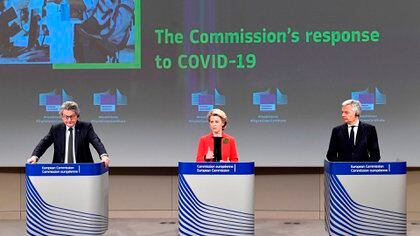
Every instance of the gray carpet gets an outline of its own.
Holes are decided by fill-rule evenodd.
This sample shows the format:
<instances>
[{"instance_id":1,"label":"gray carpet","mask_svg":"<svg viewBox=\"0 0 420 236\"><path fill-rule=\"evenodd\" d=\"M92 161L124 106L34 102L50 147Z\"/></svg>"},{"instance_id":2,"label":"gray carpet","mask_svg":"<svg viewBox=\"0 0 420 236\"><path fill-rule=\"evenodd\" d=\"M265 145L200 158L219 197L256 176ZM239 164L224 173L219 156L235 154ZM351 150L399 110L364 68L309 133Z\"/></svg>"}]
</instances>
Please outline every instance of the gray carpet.
<instances>
[{"instance_id":1,"label":"gray carpet","mask_svg":"<svg viewBox=\"0 0 420 236\"><path fill-rule=\"evenodd\" d=\"M109 229L105 235L108 236L131 236L135 235L148 236L170 236L177 235L177 222L173 219L111 219L109 222ZM309 236L322 236L327 235L324 230L324 226L323 221L303 221L293 220L289 221L281 220L256 220L255 229L255 234L263 236ZM25 221L3 220L0 223L0 235L26 235ZM410 222L408 225L408 235L420 235L420 222Z\"/></svg>"}]
</instances>

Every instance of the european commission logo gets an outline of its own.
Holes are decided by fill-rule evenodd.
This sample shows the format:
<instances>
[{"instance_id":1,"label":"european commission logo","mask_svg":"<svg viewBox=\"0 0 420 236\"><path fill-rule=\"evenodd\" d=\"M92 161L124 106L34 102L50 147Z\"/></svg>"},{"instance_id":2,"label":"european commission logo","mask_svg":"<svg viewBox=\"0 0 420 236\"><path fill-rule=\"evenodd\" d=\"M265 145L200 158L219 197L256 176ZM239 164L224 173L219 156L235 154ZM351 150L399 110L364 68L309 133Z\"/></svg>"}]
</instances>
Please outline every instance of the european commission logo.
<instances>
[{"instance_id":1,"label":"european commission logo","mask_svg":"<svg viewBox=\"0 0 420 236\"><path fill-rule=\"evenodd\" d=\"M255 105L259 106L259 110L262 112L272 112L276 111L276 107L280 105L286 105L288 102L288 97L277 88L276 87L275 93L271 93L269 89L263 92L254 92L253 95L253 105Z\"/></svg>"},{"instance_id":2,"label":"european commission logo","mask_svg":"<svg viewBox=\"0 0 420 236\"><path fill-rule=\"evenodd\" d=\"M191 103L193 106L197 106L198 111L201 112L207 112L211 110L216 106L221 106L225 105L225 96L222 95L215 89L213 94L208 93L207 91L203 91L196 93L192 93L191 98Z\"/></svg>"},{"instance_id":3,"label":"european commission logo","mask_svg":"<svg viewBox=\"0 0 420 236\"><path fill-rule=\"evenodd\" d=\"M375 91L372 93L369 92L369 89L364 90L360 91L355 91L351 93L351 95L352 99L360 101L362 107L362 111L374 111L375 109L375 105L382 105L386 104L386 95L381 92L377 87L375 87Z\"/></svg>"},{"instance_id":4,"label":"european commission logo","mask_svg":"<svg viewBox=\"0 0 420 236\"><path fill-rule=\"evenodd\" d=\"M106 92L94 93L93 96L93 104L97 106L99 106L101 112L116 112L116 107L118 106L122 106L127 105L127 97L122 94L119 90L120 89L115 89L115 94L111 94L111 90L107 90Z\"/></svg>"},{"instance_id":5,"label":"european commission logo","mask_svg":"<svg viewBox=\"0 0 420 236\"><path fill-rule=\"evenodd\" d=\"M62 103L66 101L70 101L74 99L66 93L68 92L66 92L63 88L61 91L61 95L56 93L56 89L50 92L44 93L40 93L39 96L39 106L45 106L45 110L48 112L58 112L60 109Z\"/></svg>"}]
</instances>

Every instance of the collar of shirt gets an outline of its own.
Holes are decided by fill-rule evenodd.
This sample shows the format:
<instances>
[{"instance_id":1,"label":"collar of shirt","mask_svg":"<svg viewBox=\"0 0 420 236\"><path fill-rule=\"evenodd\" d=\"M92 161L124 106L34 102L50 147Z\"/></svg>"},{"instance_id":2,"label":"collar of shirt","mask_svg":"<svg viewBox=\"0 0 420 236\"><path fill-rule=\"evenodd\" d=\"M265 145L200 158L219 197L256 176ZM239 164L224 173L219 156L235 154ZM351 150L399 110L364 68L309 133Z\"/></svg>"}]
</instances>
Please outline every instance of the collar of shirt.
<instances>
[{"instance_id":1,"label":"collar of shirt","mask_svg":"<svg viewBox=\"0 0 420 236\"><path fill-rule=\"evenodd\" d=\"M69 128L66 124L66 131L69 131L70 127ZM74 125L73 127L72 127L74 131L75 129Z\"/></svg>"},{"instance_id":2,"label":"collar of shirt","mask_svg":"<svg viewBox=\"0 0 420 236\"><path fill-rule=\"evenodd\" d=\"M350 128L353 126L356 127L360 126L359 125L359 119L355 124L351 125L347 124L349 129Z\"/></svg>"}]
</instances>

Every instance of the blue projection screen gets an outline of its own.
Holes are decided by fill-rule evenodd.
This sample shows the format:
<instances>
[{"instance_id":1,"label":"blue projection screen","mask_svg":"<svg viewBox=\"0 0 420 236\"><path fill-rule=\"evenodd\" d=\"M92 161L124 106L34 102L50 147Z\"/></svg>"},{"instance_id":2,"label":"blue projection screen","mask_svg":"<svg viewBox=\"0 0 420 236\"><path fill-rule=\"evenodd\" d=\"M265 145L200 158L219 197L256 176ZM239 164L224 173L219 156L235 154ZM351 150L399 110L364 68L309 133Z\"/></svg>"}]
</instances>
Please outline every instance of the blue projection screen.
<instances>
[{"instance_id":1,"label":"blue projection screen","mask_svg":"<svg viewBox=\"0 0 420 236\"><path fill-rule=\"evenodd\" d=\"M0 166L23 166L35 146L54 122L61 122L58 115L59 105L64 101L73 100L79 103L81 110L81 120L91 121L111 156L113 166L176 166L179 161L194 161L199 137L209 132L206 115L211 108L220 108L228 114L229 121L226 132L236 137L240 161L255 161L257 166L322 166L327 150L332 128L341 124L341 102L350 98L361 100L363 108L361 120L376 126L383 161L407 160L409 166L420 166L420 103L420 54L419 1L390 1L276 0L184 1L94 0L43 1L39 0L0 0L0 97L3 105L0 126ZM52 161L52 147L39 161L47 164Z\"/></svg>"}]
</instances>

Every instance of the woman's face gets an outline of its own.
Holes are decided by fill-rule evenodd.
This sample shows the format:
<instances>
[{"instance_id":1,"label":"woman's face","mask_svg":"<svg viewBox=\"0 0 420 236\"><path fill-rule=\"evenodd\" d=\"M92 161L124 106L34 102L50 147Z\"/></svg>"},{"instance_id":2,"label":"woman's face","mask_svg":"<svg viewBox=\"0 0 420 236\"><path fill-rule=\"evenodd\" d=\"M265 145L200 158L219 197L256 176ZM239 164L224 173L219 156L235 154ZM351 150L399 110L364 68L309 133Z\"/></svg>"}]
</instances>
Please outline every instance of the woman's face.
<instances>
[{"instance_id":1,"label":"woman's face","mask_svg":"<svg viewBox=\"0 0 420 236\"><path fill-rule=\"evenodd\" d=\"M210 119L209 123L210 129L211 130L213 134L220 134L222 131L223 124L222 119L218 116L211 116Z\"/></svg>"}]
</instances>

